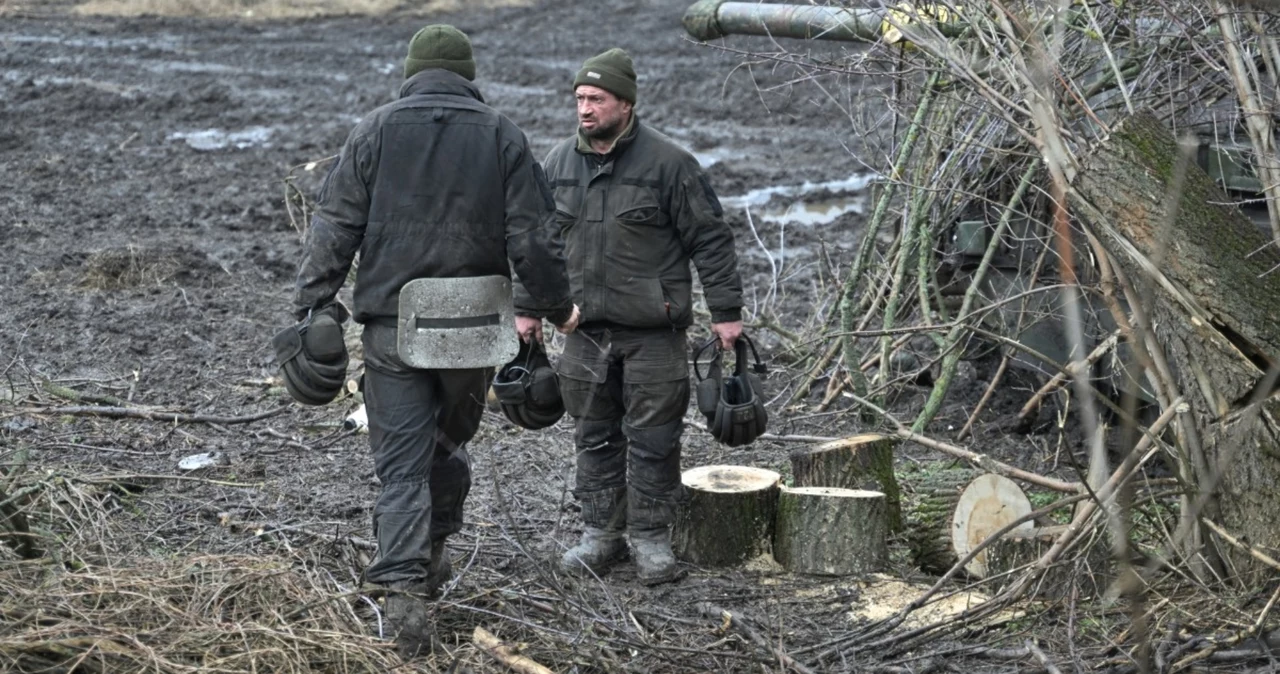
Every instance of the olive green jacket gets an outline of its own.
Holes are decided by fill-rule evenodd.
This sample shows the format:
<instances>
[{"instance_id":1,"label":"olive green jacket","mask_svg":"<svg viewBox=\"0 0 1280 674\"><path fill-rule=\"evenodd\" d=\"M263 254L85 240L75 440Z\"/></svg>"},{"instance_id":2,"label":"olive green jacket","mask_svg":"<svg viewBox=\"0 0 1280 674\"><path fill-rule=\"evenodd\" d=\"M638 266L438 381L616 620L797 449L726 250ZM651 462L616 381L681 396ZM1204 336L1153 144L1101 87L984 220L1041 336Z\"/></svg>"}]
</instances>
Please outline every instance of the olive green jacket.
<instances>
[{"instance_id":1,"label":"olive green jacket","mask_svg":"<svg viewBox=\"0 0 1280 674\"><path fill-rule=\"evenodd\" d=\"M713 323L741 319L742 293L733 233L722 218L723 209L695 157L664 135L635 120L628 131L605 156L591 151L578 135L564 140L550 152L544 164L556 200L556 224L563 239L573 298L582 311L581 325L599 324L636 328L686 328L693 322L691 261L697 270ZM544 313L519 283L516 292L516 312L526 316Z\"/></svg>"}]
</instances>

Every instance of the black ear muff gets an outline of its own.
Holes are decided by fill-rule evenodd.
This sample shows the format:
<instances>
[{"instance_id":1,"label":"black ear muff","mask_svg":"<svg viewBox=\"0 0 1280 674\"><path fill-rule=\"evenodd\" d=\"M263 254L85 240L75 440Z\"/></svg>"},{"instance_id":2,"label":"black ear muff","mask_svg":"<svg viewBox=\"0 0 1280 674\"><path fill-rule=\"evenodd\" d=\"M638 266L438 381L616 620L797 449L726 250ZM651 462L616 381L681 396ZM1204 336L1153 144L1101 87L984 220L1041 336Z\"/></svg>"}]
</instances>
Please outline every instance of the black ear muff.
<instances>
[{"instance_id":1,"label":"black ear muff","mask_svg":"<svg viewBox=\"0 0 1280 674\"><path fill-rule=\"evenodd\" d=\"M272 340L280 370L286 389L295 400L306 405L324 405L335 399L344 388L348 358L341 323L346 314L345 307L331 305L314 312L303 322L280 331Z\"/></svg>"},{"instance_id":2,"label":"black ear muff","mask_svg":"<svg viewBox=\"0 0 1280 674\"><path fill-rule=\"evenodd\" d=\"M722 354L718 345L719 339L713 335L711 339L700 347L694 352L693 363L696 382L695 389L695 398L698 409L707 420L709 427L713 423L720 398L722 383ZM706 366L706 375L704 376L699 366L699 356L708 349L712 349L712 356Z\"/></svg>"},{"instance_id":3,"label":"black ear muff","mask_svg":"<svg viewBox=\"0 0 1280 674\"><path fill-rule=\"evenodd\" d=\"M518 353L514 359L499 369L492 384L495 396L501 405L504 414L512 423L530 430L539 430L553 425L563 417L565 410L559 389L557 376L541 344L534 342L522 343Z\"/></svg>"},{"instance_id":4,"label":"black ear muff","mask_svg":"<svg viewBox=\"0 0 1280 674\"><path fill-rule=\"evenodd\" d=\"M755 441L767 429L767 411L764 405L763 386L758 375L766 373L767 369L759 357L754 345L747 336L741 335L735 343L735 362L732 376L723 377L715 412L709 423L709 428L717 439L729 446L742 446ZM755 364L749 366L752 358Z\"/></svg>"}]
</instances>

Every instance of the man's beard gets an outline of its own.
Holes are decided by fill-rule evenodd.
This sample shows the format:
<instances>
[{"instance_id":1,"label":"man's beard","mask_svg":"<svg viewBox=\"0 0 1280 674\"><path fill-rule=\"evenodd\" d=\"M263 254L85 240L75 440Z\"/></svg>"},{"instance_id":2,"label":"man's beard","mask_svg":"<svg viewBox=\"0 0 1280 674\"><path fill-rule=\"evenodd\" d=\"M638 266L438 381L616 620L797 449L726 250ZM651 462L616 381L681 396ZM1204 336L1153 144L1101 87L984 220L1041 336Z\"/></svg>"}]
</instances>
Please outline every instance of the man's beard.
<instances>
[{"instance_id":1,"label":"man's beard","mask_svg":"<svg viewBox=\"0 0 1280 674\"><path fill-rule=\"evenodd\" d=\"M583 128L582 130L587 137L594 140L610 140L616 137L621 132L623 120L619 119L608 125L599 123L592 129Z\"/></svg>"}]
</instances>

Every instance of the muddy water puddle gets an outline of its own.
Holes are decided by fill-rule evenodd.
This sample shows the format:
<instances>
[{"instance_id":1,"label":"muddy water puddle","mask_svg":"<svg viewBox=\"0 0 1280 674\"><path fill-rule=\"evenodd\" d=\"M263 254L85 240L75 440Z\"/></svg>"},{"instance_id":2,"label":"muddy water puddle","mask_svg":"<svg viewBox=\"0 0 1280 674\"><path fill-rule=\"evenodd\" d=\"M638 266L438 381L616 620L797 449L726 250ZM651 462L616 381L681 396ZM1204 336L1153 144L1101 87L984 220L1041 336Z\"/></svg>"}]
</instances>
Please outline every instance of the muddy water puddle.
<instances>
[{"instance_id":1,"label":"muddy water puddle","mask_svg":"<svg viewBox=\"0 0 1280 674\"><path fill-rule=\"evenodd\" d=\"M754 220L782 225L789 224L812 226L829 224L844 214L851 213L861 214L866 210L869 200L868 187L875 177L872 173L858 173L846 179L814 183L808 182L797 185L776 185L755 189L741 195L728 196L720 199L726 210L747 210Z\"/></svg>"},{"instance_id":2,"label":"muddy water puddle","mask_svg":"<svg viewBox=\"0 0 1280 674\"><path fill-rule=\"evenodd\" d=\"M207 129L191 131L174 132L168 136L168 140L184 142L193 149L204 151L210 151L230 148L239 149L244 149L256 146L267 146L274 133L274 129L269 127L256 126L238 130Z\"/></svg>"}]
</instances>

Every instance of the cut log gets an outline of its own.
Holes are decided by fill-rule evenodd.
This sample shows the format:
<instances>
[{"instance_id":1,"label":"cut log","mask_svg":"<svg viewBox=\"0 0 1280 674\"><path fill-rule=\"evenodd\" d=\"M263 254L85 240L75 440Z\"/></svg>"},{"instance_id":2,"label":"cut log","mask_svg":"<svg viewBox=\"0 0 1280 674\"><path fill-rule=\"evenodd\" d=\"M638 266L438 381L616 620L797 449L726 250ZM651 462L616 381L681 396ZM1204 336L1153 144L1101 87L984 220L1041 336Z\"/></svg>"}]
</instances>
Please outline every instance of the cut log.
<instances>
[{"instance_id":1,"label":"cut log","mask_svg":"<svg viewBox=\"0 0 1280 674\"><path fill-rule=\"evenodd\" d=\"M1082 555L1072 554L1046 569L1036 591L1038 597L1062 597L1075 587L1082 599L1100 597L1114 578L1109 547L1105 540L1088 541L1086 552ZM989 577L997 577L1037 562L1063 532L1067 524L1014 531L988 547L985 563ZM1017 572L1002 576L1004 580L997 582L997 587L1005 588L1018 578Z\"/></svg>"},{"instance_id":2,"label":"cut log","mask_svg":"<svg viewBox=\"0 0 1280 674\"><path fill-rule=\"evenodd\" d=\"M1033 512L1030 501L1020 487L1010 479L996 474L984 474L970 482L961 493L951 520L952 546L957 558L963 558L987 539L992 534L1016 520ZM980 552L965 565L965 570L972 575L981 578L986 577L988 572L986 561L989 549ZM1018 526L1014 531L1029 531L1035 527L1032 522L1027 521Z\"/></svg>"},{"instance_id":3,"label":"cut log","mask_svg":"<svg viewBox=\"0 0 1280 674\"><path fill-rule=\"evenodd\" d=\"M822 487L782 488L779 494L773 556L790 572L820 575L846 575L863 574L880 570L887 564L887 508L884 494L880 492Z\"/></svg>"},{"instance_id":4,"label":"cut log","mask_svg":"<svg viewBox=\"0 0 1280 674\"><path fill-rule=\"evenodd\" d=\"M900 490L893 469L894 451L900 443L899 439L873 434L863 434L795 451L790 456L795 487L830 487L847 489L880 491L885 494L889 529L896 533L902 529L902 520Z\"/></svg>"},{"instance_id":5,"label":"cut log","mask_svg":"<svg viewBox=\"0 0 1280 674\"><path fill-rule=\"evenodd\" d=\"M904 481L904 521L903 538L910 553L912 562L925 573L941 575L958 561L951 540L952 518L961 493L965 486L982 473L968 468L948 468L939 470L930 469L917 475L913 474Z\"/></svg>"},{"instance_id":6,"label":"cut log","mask_svg":"<svg viewBox=\"0 0 1280 674\"><path fill-rule=\"evenodd\" d=\"M720 465L694 468L684 472L682 479L688 498L678 511L672 537L674 552L679 559L701 566L731 566L771 552L775 514L781 479L779 473L759 468Z\"/></svg>"}]
</instances>

